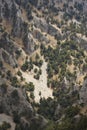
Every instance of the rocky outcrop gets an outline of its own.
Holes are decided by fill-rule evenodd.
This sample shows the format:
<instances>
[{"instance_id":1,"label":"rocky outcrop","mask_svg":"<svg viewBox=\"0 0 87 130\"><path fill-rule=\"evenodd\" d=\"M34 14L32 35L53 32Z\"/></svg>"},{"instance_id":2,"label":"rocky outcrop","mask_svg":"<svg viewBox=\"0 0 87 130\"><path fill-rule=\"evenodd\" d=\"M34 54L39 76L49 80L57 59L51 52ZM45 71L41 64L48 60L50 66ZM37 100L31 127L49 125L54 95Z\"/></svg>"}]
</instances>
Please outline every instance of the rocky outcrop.
<instances>
[{"instance_id":1,"label":"rocky outcrop","mask_svg":"<svg viewBox=\"0 0 87 130\"><path fill-rule=\"evenodd\" d=\"M47 120L41 116L36 114L35 114L34 110L31 105L27 100L27 96L26 95L25 90L20 87L21 88L16 88L12 86L8 85L6 85L6 84L2 82L2 84L0 84L0 113L6 113L4 114L9 115L13 117L15 122L17 118L18 123L19 121L20 123L20 125L22 129L24 129L29 130L27 129L32 128L32 130L33 130L33 127L37 129L35 130L38 130L38 128L42 128L47 124ZM5 80L0 77L0 81L4 81Z\"/></svg>"},{"instance_id":2,"label":"rocky outcrop","mask_svg":"<svg viewBox=\"0 0 87 130\"><path fill-rule=\"evenodd\" d=\"M48 23L43 19L37 18L35 15L33 21L34 21L34 25L35 27L40 29L41 31L49 34L49 35L58 37L60 40L61 36L61 35L59 31L54 27L50 24Z\"/></svg>"},{"instance_id":3,"label":"rocky outcrop","mask_svg":"<svg viewBox=\"0 0 87 130\"><path fill-rule=\"evenodd\" d=\"M8 114L10 118L17 116L17 118L23 116L24 116L23 113L28 112L29 116L29 119L31 118L30 116L34 115L33 114L33 110L31 106L27 101L26 103L26 100L23 95L20 94L24 94L23 93L21 89L16 89L10 86L8 86L5 84L6 81L7 80L3 80L1 77L0 80L1 81L2 81L5 81L3 84L3 82L2 83L1 85L0 83L0 114L1 116L3 112L4 118L3 116L3 121L9 122L11 123L12 127L13 126L13 122L11 122L9 120L9 118L6 119L6 118ZM23 122L23 125L25 125L25 122ZM15 129L16 128L12 129L15 130ZM13 121L13 119L11 120ZM21 116L20 115L21 113ZM2 119L2 116L1 117Z\"/></svg>"},{"instance_id":4,"label":"rocky outcrop","mask_svg":"<svg viewBox=\"0 0 87 130\"><path fill-rule=\"evenodd\" d=\"M33 31L33 34L34 38L38 39L39 42L45 42L46 44L50 42L50 40L46 37L47 36L41 33L41 32L36 29Z\"/></svg>"},{"instance_id":5,"label":"rocky outcrop","mask_svg":"<svg viewBox=\"0 0 87 130\"><path fill-rule=\"evenodd\" d=\"M13 67L16 67L17 66L17 62L14 56L13 56L4 50L2 50L2 58L3 56L2 60L7 63Z\"/></svg>"},{"instance_id":6,"label":"rocky outcrop","mask_svg":"<svg viewBox=\"0 0 87 130\"><path fill-rule=\"evenodd\" d=\"M0 48L2 48L8 52L8 53L12 54L16 48L15 47L13 42L10 38L9 34L6 32L5 33L4 32L2 36L1 34L0 43Z\"/></svg>"},{"instance_id":7,"label":"rocky outcrop","mask_svg":"<svg viewBox=\"0 0 87 130\"><path fill-rule=\"evenodd\" d=\"M54 37L60 40L61 39L61 35L59 31L50 24L48 26L48 33L52 36L56 36Z\"/></svg>"},{"instance_id":8,"label":"rocky outcrop","mask_svg":"<svg viewBox=\"0 0 87 130\"><path fill-rule=\"evenodd\" d=\"M31 13L27 6L28 4L28 0L24 1L17 0L13 1L9 0L5 1L7 0L3 1L1 0L0 3L0 19L3 19L1 20L6 19L8 22L9 20L12 27L11 34L12 35L14 36L12 37L17 37L23 39L25 47L24 45L25 50L27 50L27 52L32 52L34 48L33 49L33 44L31 39L33 39L28 33L28 25L25 21L25 20L22 15L22 8L21 10L20 6L24 8L26 10L28 18L31 16ZM0 41L1 45L3 41ZM27 45L25 45L26 42ZM10 44L12 45L11 42ZM5 41L6 43L6 40ZM8 41L7 42L8 44ZM26 48L27 47L29 48Z\"/></svg>"},{"instance_id":9,"label":"rocky outcrop","mask_svg":"<svg viewBox=\"0 0 87 130\"><path fill-rule=\"evenodd\" d=\"M34 20L34 25L36 28L40 28L42 32L48 32L48 25L44 19L41 19L35 16L34 15L33 22Z\"/></svg>"},{"instance_id":10,"label":"rocky outcrop","mask_svg":"<svg viewBox=\"0 0 87 130\"><path fill-rule=\"evenodd\" d=\"M32 37L31 33L29 33L25 35L23 39L24 44L24 48L27 53L29 54L33 52L34 51L34 47L35 43L33 39L33 35Z\"/></svg>"},{"instance_id":11,"label":"rocky outcrop","mask_svg":"<svg viewBox=\"0 0 87 130\"><path fill-rule=\"evenodd\" d=\"M4 86L0 86L0 107L4 108L3 109L3 113L10 114L8 115L13 115L13 113L17 112L17 114L22 116L25 115L25 117L31 118L34 114L34 113L33 109L29 103L26 99L26 96L24 92L21 88L15 88L11 86L7 86L3 85Z\"/></svg>"},{"instance_id":12,"label":"rocky outcrop","mask_svg":"<svg viewBox=\"0 0 87 130\"><path fill-rule=\"evenodd\" d=\"M8 34L6 33L4 33L1 38L0 41L0 55L1 53L0 58L1 59L5 62L12 66L13 67L15 67L17 65L17 61L15 56L14 56L16 51L18 48L16 46L10 38Z\"/></svg>"}]
</instances>

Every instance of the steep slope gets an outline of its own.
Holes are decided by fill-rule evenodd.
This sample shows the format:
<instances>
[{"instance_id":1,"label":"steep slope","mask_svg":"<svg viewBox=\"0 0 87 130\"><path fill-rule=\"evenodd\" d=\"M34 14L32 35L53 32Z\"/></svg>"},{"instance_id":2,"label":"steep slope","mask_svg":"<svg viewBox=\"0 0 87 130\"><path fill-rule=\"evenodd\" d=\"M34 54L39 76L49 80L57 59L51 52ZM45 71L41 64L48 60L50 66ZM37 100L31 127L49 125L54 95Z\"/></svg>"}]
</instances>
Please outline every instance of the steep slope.
<instances>
[{"instance_id":1,"label":"steep slope","mask_svg":"<svg viewBox=\"0 0 87 130\"><path fill-rule=\"evenodd\" d=\"M53 122L49 122L47 127L44 129L49 130L61 130L66 128L70 130L73 129L77 130L80 129L76 122L80 123L81 120L85 121L87 117L83 116L87 114L87 87L86 83L87 77L87 0L25 0L0 0L0 112L5 114L0 114L1 120L0 122L7 121L8 117L16 130L20 129L22 130L26 129L35 130L43 129L47 124L47 120L45 118L49 119ZM82 124L81 129L86 130L87 126ZM7 119L3 120L4 115ZM86 128L82 128L83 125ZM18 117L18 119L14 118ZM3 127L3 123L1 127ZM39 113L40 115L36 114Z\"/></svg>"}]
</instances>

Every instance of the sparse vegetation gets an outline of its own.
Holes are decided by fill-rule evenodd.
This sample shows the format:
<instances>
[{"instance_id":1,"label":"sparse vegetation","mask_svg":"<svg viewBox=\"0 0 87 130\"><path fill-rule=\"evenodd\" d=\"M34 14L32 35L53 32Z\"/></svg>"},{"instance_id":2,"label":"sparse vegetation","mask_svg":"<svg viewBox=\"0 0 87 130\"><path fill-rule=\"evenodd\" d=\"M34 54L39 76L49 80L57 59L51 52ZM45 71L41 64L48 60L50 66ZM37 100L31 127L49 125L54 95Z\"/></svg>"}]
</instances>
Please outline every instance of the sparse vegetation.
<instances>
[{"instance_id":1,"label":"sparse vegetation","mask_svg":"<svg viewBox=\"0 0 87 130\"><path fill-rule=\"evenodd\" d=\"M40 1L36 0L28 0L27 2L19 0L12 1L6 0L0 1L0 66L0 114L5 112L11 116L13 116L13 120L16 124L15 130L50 130L87 130L87 106L86 108L87 100L87 83L85 83L87 79L87 9L87 0L64 0L66 1L60 0L48 1L44 0ZM52 88L53 94L53 98L49 97L45 99L43 95L46 89L42 89L43 86L49 87L48 90ZM11 130L11 125L7 122L3 122L0 126L0 130ZM23 89L23 94L25 101L22 105L22 99L20 99L21 94L20 90ZM38 94L38 100L40 97L40 103L35 103L35 93ZM29 108L29 102L34 107L29 111L26 110L26 103ZM48 124L45 124L45 118L40 121L39 116L40 114L48 120ZM17 108L18 104L21 107L19 111ZM24 113L21 113L24 106ZM4 80L7 83L3 83ZM11 97L11 102L9 101ZM40 89L40 85L42 85ZM10 113L10 109L12 109ZM46 126L43 128L44 125Z\"/></svg>"},{"instance_id":2,"label":"sparse vegetation","mask_svg":"<svg viewBox=\"0 0 87 130\"><path fill-rule=\"evenodd\" d=\"M11 125L9 123L5 122L4 121L2 125L0 125L0 130L7 130L11 128Z\"/></svg>"}]
</instances>

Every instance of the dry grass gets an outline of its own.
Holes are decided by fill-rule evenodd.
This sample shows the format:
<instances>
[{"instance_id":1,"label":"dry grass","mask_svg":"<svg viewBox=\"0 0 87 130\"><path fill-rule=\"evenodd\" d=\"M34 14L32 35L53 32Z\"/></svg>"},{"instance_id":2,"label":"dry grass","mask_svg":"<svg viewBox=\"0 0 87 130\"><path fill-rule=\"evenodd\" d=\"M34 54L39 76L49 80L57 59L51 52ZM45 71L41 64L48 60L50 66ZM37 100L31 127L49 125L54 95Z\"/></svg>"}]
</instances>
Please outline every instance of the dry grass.
<instances>
[{"instance_id":1,"label":"dry grass","mask_svg":"<svg viewBox=\"0 0 87 130\"><path fill-rule=\"evenodd\" d=\"M79 75L76 80L76 83L80 85L82 85L83 84L85 75Z\"/></svg>"},{"instance_id":2,"label":"dry grass","mask_svg":"<svg viewBox=\"0 0 87 130\"><path fill-rule=\"evenodd\" d=\"M11 22L6 20L3 20L3 25L6 29L7 32L11 33L12 27Z\"/></svg>"},{"instance_id":3,"label":"dry grass","mask_svg":"<svg viewBox=\"0 0 87 130\"><path fill-rule=\"evenodd\" d=\"M70 64L72 65L67 65L67 69L72 73L74 72L74 68L75 68L74 64Z\"/></svg>"}]
</instances>

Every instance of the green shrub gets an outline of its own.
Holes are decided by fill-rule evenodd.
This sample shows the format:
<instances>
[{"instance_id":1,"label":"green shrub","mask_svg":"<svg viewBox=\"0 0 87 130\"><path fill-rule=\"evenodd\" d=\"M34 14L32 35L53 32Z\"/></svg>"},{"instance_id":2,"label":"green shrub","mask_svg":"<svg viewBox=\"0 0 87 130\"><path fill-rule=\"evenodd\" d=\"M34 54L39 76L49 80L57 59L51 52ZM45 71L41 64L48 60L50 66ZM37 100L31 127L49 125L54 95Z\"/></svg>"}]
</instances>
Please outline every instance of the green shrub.
<instances>
[{"instance_id":1,"label":"green shrub","mask_svg":"<svg viewBox=\"0 0 87 130\"><path fill-rule=\"evenodd\" d=\"M68 117L72 118L79 113L80 109L76 106L77 107L70 106L72 107L67 108L65 112L66 117Z\"/></svg>"},{"instance_id":2,"label":"green shrub","mask_svg":"<svg viewBox=\"0 0 87 130\"><path fill-rule=\"evenodd\" d=\"M25 86L24 86L27 91L34 91L35 87L33 83L31 82L27 83L26 82Z\"/></svg>"},{"instance_id":3,"label":"green shrub","mask_svg":"<svg viewBox=\"0 0 87 130\"><path fill-rule=\"evenodd\" d=\"M23 74L19 71L18 70L17 75L21 77L22 75Z\"/></svg>"}]
</instances>

